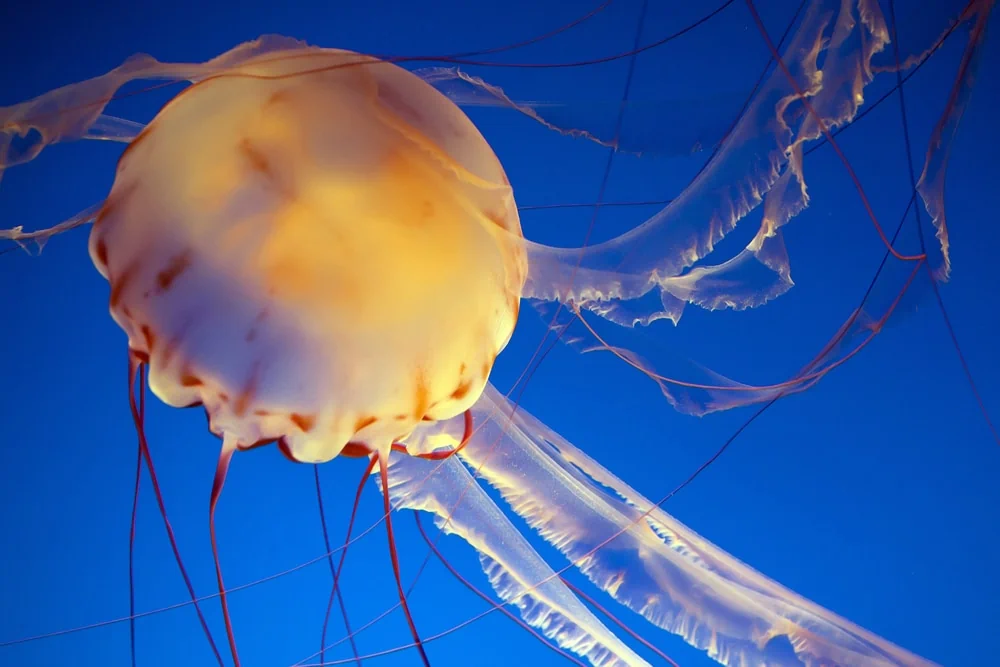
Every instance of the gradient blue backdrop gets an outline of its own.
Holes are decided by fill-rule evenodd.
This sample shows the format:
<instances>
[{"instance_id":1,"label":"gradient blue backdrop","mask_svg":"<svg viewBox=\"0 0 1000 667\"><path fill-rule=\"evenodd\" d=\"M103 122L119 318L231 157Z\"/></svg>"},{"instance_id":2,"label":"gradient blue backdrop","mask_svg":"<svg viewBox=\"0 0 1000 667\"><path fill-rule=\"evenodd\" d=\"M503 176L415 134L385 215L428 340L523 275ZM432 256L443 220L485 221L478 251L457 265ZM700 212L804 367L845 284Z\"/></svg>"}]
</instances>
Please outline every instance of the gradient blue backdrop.
<instances>
[{"instance_id":1,"label":"gradient blue backdrop","mask_svg":"<svg viewBox=\"0 0 1000 667\"><path fill-rule=\"evenodd\" d=\"M1000 542L1000 454L978 411L934 302L924 297L860 355L809 392L780 402L746 432L717 464L667 505L666 510L744 561L813 600L926 657L956 667L993 665ZM122 616L128 612L127 541L136 444L127 405L125 339L107 315L107 286L88 261L85 229L53 240L38 259L18 252L0 256L0 438L0 642ZM593 2L510 0L276 2L111 0L92 7L66 2L7 3L0 11L0 104L10 104L110 69L138 50L165 60L204 60L261 33L282 33L318 44L378 53L447 53L490 47L541 34L588 10ZM744 381L777 382L817 351L858 301L883 251L842 168L827 147L806 161L813 205L786 230L796 286L788 295L750 314L688 312L678 328L663 322L637 335ZM746 409L698 419L675 414L648 381L607 355L581 355L561 345L551 353L523 396L524 405L650 498L658 498L688 475L751 413ZM948 186L955 271L943 294L988 407L999 408L997 325L996 198L1000 41L988 43L973 99L954 148ZM236 457L217 520L227 584L245 584L323 553L311 467L290 465L271 447ZM741 2L700 28L637 61L633 97L690 106L693 123L746 92L769 56ZM199 593L215 590L206 520L208 495L218 449L199 411L169 410L153 400L147 429L174 527ZM472 115L504 163L522 205L594 200L607 152L597 146L556 136L509 112L477 109ZM290 665L316 650L330 576L324 562L232 596L231 605L245 666ZM56 146L31 165L6 173L0 193L0 226L47 226L99 200L108 191L120 146L89 142ZM892 99L841 137L887 227L893 227L909 196L898 107ZM427 647L434 665L551 665L557 659L498 613ZM572 100L613 102L621 96L627 61L556 71L473 70L523 98ZM620 52L632 46L639 1L620 0L579 29L497 60L557 62ZM122 624L0 650L0 666L126 665L129 626ZM138 609L147 610L187 599L146 479L136 544ZM143 666L211 665L213 661L190 606L138 621L139 658ZM383 533L378 530L351 550L343 589L356 626L396 601ZM617 159L608 195L611 201L675 196L703 155L690 159ZM485 608L433 562L411 600L420 629L429 636ZM917 157L945 95L965 38L957 35L907 86ZM331 536L340 541L361 464L338 460L322 468ZM525 212L522 220L528 236L571 245L582 241L588 210ZM493 381L504 391L519 373L543 331L542 321L527 307L511 347L500 357ZM705 13L710 3L652 1L642 41L657 39ZM622 608L619 613L684 665L710 665L704 656ZM357 639L366 653L410 640L401 616L397 613ZM146 122L177 88L128 99L108 111ZM404 571L412 576L426 552L407 515L397 518ZM597 223L597 238L638 223L650 210L605 209ZM477 585L487 586L471 549L448 537L445 551ZM779 34L798 3L778 2L761 7L770 32ZM900 3L903 28L928 34L920 3ZM359 525L366 526L379 514L379 494L370 486L364 498ZM216 603L205 606L221 647L225 640ZM374 661L373 665L415 665L411 652ZM652 136L681 130L653 123L642 129ZM559 567L563 559L543 545L540 551ZM343 635L335 614L332 636Z\"/></svg>"}]
</instances>

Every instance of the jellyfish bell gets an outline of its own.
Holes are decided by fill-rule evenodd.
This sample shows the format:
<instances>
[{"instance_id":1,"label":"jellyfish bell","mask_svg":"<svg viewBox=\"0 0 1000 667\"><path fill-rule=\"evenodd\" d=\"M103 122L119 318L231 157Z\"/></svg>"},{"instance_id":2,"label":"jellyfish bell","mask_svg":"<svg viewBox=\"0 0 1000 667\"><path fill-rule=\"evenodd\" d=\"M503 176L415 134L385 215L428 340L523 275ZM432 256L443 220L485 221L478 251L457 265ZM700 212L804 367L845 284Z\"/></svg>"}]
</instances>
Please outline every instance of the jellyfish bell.
<instances>
[{"instance_id":1,"label":"jellyfish bell","mask_svg":"<svg viewBox=\"0 0 1000 667\"><path fill-rule=\"evenodd\" d=\"M205 405L212 431L241 447L278 439L295 461L322 462L336 457L348 443L384 452L422 421L447 419L467 411L482 393L494 360L512 335L527 268L512 189L496 156L476 127L452 101L410 72L390 63L340 49L310 49L290 58L253 60L238 70L199 80L167 105L121 155L113 187L90 233L90 257L111 285L110 309L138 359L148 361L150 390L171 406Z\"/></svg>"}]
</instances>

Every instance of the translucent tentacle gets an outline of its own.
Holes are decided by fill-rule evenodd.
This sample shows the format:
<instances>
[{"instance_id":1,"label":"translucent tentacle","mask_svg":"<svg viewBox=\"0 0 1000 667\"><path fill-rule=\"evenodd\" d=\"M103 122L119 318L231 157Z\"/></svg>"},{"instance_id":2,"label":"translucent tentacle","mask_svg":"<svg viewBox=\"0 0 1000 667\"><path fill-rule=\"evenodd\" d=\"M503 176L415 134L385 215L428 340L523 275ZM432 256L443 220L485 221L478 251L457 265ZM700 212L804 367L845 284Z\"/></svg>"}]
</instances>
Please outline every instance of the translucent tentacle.
<instances>
[{"instance_id":1,"label":"translucent tentacle","mask_svg":"<svg viewBox=\"0 0 1000 667\"><path fill-rule=\"evenodd\" d=\"M697 178L660 212L621 236L584 248L558 248L526 242L530 270L523 296L537 300L576 304L622 326L646 325L661 318L677 322L688 303L712 310L754 308L780 295L792 286L790 266L779 230L808 207L803 148L824 138L820 122L802 108L800 90L828 130L845 126L858 116L868 84L883 67L873 67L873 59L884 51L890 36L877 1L812 0L782 57L794 84L780 67L773 69L733 130L725 135L725 124L708 121L697 131L723 140L715 156ZM630 113L626 113L623 143L614 141L601 114L588 107L513 100L504 90L455 68L430 68L419 71L422 77L462 106L497 106L513 109L562 134L589 139L620 150L683 153L663 147L697 144L684 138L685 129L675 130L665 109L646 120L658 127L657 133L630 134ZM950 103L929 149L921 190L939 242L941 276L948 274L948 243L943 204L943 181L950 141L970 90L974 63L992 1L971 2L964 12L953 10L953 20L973 23L973 35ZM707 262L718 244L748 215L763 204L763 218L755 238L735 256ZM920 59L907 58L908 66Z\"/></svg>"},{"instance_id":2,"label":"translucent tentacle","mask_svg":"<svg viewBox=\"0 0 1000 667\"><path fill-rule=\"evenodd\" d=\"M518 607L524 620L562 648L582 656L598 667L639 666L648 664L628 648L595 617L558 578L479 485L456 457L434 462L393 452L389 467L389 497L395 506L434 513L437 526L446 533L458 535L478 551L483 569L500 599Z\"/></svg>"},{"instance_id":3,"label":"translucent tentacle","mask_svg":"<svg viewBox=\"0 0 1000 667\"><path fill-rule=\"evenodd\" d=\"M141 123L105 114L101 114L93 124L88 129L86 133L82 138L96 140L104 140L123 143L131 143L142 131L146 126Z\"/></svg>"},{"instance_id":4,"label":"translucent tentacle","mask_svg":"<svg viewBox=\"0 0 1000 667\"><path fill-rule=\"evenodd\" d=\"M8 229L0 229L0 239L13 241L28 251L27 242L32 242L39 253L43 248L46 242L53 236L90 223L95 220L103 206L103 202L91 206L71 217L50 227L25 233L22 226L18 226Z\"/></svg>"},{"instance_id":5,"label":"translucent tentacle","mask_svg":"<svg viewBox=\"0 0 1000 667\"><path fill-rule=\"evenodd\" d=\"M711 149L721 141L727 130L734 110L739 108L744 92L715 95L709 104L703 99L642 99L623 102L593 99L539 100L515 100L503 89L457 67L430 67L414 70L416 74L463 108L495 108L512 110L525 116L553 131L571 137L582 138L623 152L646 156L681 156ZM618 129L616 119L624 106L624 123Z\"/></svg>"},{"instance_id":6,"label":"translucent tentacle","mask_svg":"<svg viewBox=\"0 0 1000 667\"><path fill-rule=\"evenodd\" d=\"M605 469L521 409L510 419L514 406L490 386L473 409L477 431L459 455L478 474L494 486L517 513L576 564L589 579L621 603L726 665L820 665L914 666L931 664L792 592L729 555L650 503ZM771 641L785 636L795 651L794 663Z\"/></svg>"},{"instance_id":7,"label":"translucent tentacle","mask_svg":"<svg viewBox=\"0 0 1000 667\"><path fill-rule=\"evenodd\" d=\"M945 108L929 142L924 165L917 188L930 216L940 252L931 265L936 279L946 280L950 277L951 263L949 249L949 237L944 199L945 193L945 179L952 143L971 94L973 81L981 59L982 47L985 40L986 25L993 6L992 2L975 3L975 12L970 15L975 19L968 43Z\"/></svg>"},{"instance_id":8,"label":"translucent tentacle","mask_svg":"<svg viewBox=\"0 0 1000 667\"><path fill-rule=\"evenodd\" d=\"M104 114L104 110L122 86L134 80L197 81L225 72L236 72L238 68L250 66L257 58L278 57L309 48L303 42L279 36L264 36L256 40L242 44L219 56L203 63L164 63L144 54L136 54L108 73L83 81L64 86L22 103L0 108L0 179L6 169L29 162L37 157L46 147L59 142L81 139L104 140L127 143L137 138L145 126L139 123ZM17 241L33 240L40 250L51 236L93 221L104 202L48 228L27 233L20 227L0 230L0 238ZM245 73L252 74L254 70L250 67Z\"/></svg>"}]
</instances>

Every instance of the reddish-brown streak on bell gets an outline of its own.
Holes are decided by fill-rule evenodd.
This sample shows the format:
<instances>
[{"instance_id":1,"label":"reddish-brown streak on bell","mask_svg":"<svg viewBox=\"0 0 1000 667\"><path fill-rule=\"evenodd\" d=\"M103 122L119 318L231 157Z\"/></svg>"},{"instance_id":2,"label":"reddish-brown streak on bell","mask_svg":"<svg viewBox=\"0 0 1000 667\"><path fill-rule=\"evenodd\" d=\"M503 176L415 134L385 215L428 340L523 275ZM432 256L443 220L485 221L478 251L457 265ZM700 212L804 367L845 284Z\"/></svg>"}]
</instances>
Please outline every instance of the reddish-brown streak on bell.
<instances>
[{"instance_id":1,"label":"reddish-brown streak on bell","mask_svg":"<svg viewBox=\"0 0 1000 667\"><path fill-rule=\"evenodd\" d=\"M425 381L423 371L418 371L415 393L415 404L414 417L418 418L422 418L429 406L429 393Z\"/></svg>"},{"instance_id":2,"label":"reddish-brown streak on bell","mask_svg":"<svg viewBox=\"0 0 1000 667\"><path fill-rule=\"evenodd\" d=\"M156 278L158 287L161 292L169 289L173 283L191 264L191 251L189 249L176 255L170 259L166 268L158 273Z\"/></svg>"},{"instance_id":3,"label":"reddish-brown streak on bell","mask_svg":"<svg viewBox=\"0 0 1000 667\"><path fill-rule=\"evenodd\" d=\"M107 246L103 239L97 240L96 247L95 247L98 260L101 264L103 268L106 268L108 264L108 257Z\"/></svg>"},{"instance_id":4,"label":"reddish-brown streak on bell","mask_svg":"<svg viewBox=\"0 0 1000 667\"><path fill-rule=\"evenodd\" d=\"M359 418L356 422L354 426L354 432L356 433L366 427L376 422L378 419L374 416L365 417Z\"/></svg>"},{"instance_id":5,"label":"reddish-brown streak on bell","mask_svg":"<svg viewBox=\"0 0 1000 667\"><path fill-rule=\"evenodd\" d=\"M466 381L460 382L456 389L451 393L451 398L458 400L462 399L470 391L471 387L471 381Z\"/></svg>"},{"instance_id":6,"label":"reddish-brown streak on bell","mask_svg":"<svg viewBox=\"0 0 1000 667\"><path fill-rule=\"evenodd\" d=\"M235 401L233 407L234 414L238 417L242 417L256 393L259 381L257 364L254 364L249 377Z\"/></svg>"},{"instance_id":7,"label":"reddish-brown streak on bell","mask_svg":"<svg viewBox=\"0 0 1000 667\"><path fill-rule=\"evenodd\" d=\"M269 161L267 157L254 147L248 138L244 138L239 145L239 150L250 163L253 169L262 174L270 180L272 179L274 175Z\"/></svg>"},{"instance_id":8,"label":"reddish-brown streak on bell","mask_svg":"<svg viewBox=\"0 0 1000 667\"><path fill-rule=\"evenodd\" d=\"M277 441L273 438L265 438L259 440L252 444L248 445L238 445L238 449L241 451L246 451L273 444Z\"/></svg>"},{"instance_id":9,"label":"reddish-brown streak on bell","mask_svg":"<svg viewBox=\"0 0 1000 667\"><path fill-rule=\"evenodd\" d=\"M203 383L198 377L188 372L186 372L181 375L180 382L183 387L197 387L202 385Z\"/></svg>"},{"instance_id":10,"label":"reddish-brown streak on bell","mask_svg":"<svg viewBox=\"0 0 1000 667\"><path fill-rule=\"evenodd\" d=\"M264 106L269 106L281 104L291 98L292 96L288 89L286 88L273 93L269 97Z\"/></svg>"},{"instance_id":11,"label":"reddish-brown streak on bell","mask_svg":"<svg viewBox=\"0 0 1000 667\"><path fill-rule=\"evenodd\" d=\"M134 275L137 267L137 263L131 263L118 277L111 280L111 291L109 301L111 307L114 308L119 304L123 291Z\"/></svg>"},{"instance_id":12,"label":"reddish-brown streak on bell","mask_svg":"<svg viewBox=\"0 0 1000 667\"><path fill-rule=\"evenodd\" d=\"M349 442L340 453L341 456L352 458L366 458L372 451L364 444Z\"/></svg>"},{"instance_id":13,"label":"reddish-brown streak on bell","mask_svg":"<svg viewBox=\"0 0 1000 667\"><path fill-rule=\"evenodd\" d=\"M142 334L145 341L147 351L151 353L155 345L156 337L149 325L143 324L140 328Z\"/></svg>"},{"instance_id":14,"label":"reddish-brown streak on bell","mask_svg":"<svg viewBox=\"0 0 1000 667\"><path fill-rule=\"evenodd\" d=\"M406 420L410 417L409 416L405 414L398 414L394 416L394 419L398 421L402 421Z\"/></svg>"},{"instance_id":15,"label":"reddish-brown streak on bell","mask_svg":"<svg viewBox=\"0 0 1000 667\"><path fill-rule=\"evenodd\" d=\"M265 307L254 318L253 324L245 336L245 341L249 343L256 339L258 332L258 325L266 319L269 315L269 310Z\"/></svg>"},{"instance_id":16,"label":"reddish-brown streak on bell","mask_svg":"<svg viewBox=\"0 0 1000 667\"><path fill-rule=\"evenodd\" d=\"M315 415L305 415L298 413L291 413L290 418L293 424L294 424L304 432L308 433L310 431L314 428L316 421Z\"/></svg>"},{"instance_id":17,"label":"reddish-brown streak on bell","mask_svg":"<svg viewBox=\"0 0 1000 667\"><path fill-rule=\"evenodd\" d=\"M490 371L492 365L492 361L488 362L484 362L482 369L482 375L484 380L488 379Z\"/></svg>"}]
</instances>

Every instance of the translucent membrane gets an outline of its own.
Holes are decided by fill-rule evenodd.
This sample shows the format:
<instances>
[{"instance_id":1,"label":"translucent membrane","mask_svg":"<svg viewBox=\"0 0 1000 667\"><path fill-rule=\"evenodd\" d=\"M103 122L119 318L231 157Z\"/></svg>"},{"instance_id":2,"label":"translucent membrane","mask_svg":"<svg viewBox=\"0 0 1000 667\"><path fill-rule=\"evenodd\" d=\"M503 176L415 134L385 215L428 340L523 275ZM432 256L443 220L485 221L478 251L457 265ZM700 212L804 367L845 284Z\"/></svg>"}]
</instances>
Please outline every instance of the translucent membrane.
<instances>
[{"instance_id":1,"label":"translucent membrane","mask_svg":"<svg viewBox=\"0 0 1000 667\"><path fill-rule=\"evenodd\" d=\"M729 555L651 503L595 461L489 386L473 409L476 433L458 455L479 477L498 490L506 502L546 540L568 557L596 586L655 625L676 634L724 665L818 666L823 665L914 666L931 664L792 592ZM390 463L390 494L397 506L434 513L442 530L460 536L480 552L481 564L501 599L520 607L523 618L569 649L589 657L596 664L644 664L607 639L607 630L597 620L566 601L566 591L557 577L510 527L500 511L453 456L441 467L405 456L394 456ZM410 452L456 447L462 431L461 420L420 427L407 442ZM794 659L782 651L781 636L794 648Z\"/></svg>"}]
</instances>

